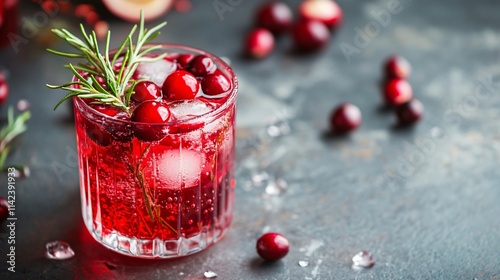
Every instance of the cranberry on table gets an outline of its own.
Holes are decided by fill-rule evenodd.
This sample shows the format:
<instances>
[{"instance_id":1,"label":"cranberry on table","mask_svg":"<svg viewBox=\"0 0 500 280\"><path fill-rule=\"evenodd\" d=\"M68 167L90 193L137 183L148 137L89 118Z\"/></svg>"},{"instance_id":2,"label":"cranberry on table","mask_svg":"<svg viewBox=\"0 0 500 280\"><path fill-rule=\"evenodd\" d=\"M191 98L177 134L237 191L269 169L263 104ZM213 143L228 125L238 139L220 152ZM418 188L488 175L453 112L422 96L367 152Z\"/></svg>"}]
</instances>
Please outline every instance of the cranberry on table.
<instances>
[{"instance_id":1,"label":"cranberry on table","mask_svg":"<svg viewBox=\"0 0 500 280\"><path fill-rule=\"evenodd\" d=\"M4 103L7 99L9 94L9 90L8 85L3 75L1 73L0 76L0 105Z\"/></svg>"},{"instance_id":2,"label":"cranberry on table","mask_svg":"<svg viewBox=\"0 0 500 280\"><path fill-rule=\"evenodd\" d=\"M188 68L190 63L193 59L196 56L193 54L181 54L177 59L178 68L181 69L186 69Z\"/></svg>"},{"instance_id":3,"label":"cranberry on table","mask_svg":"<svg viewBox=\"0 0 500 280\"><path fill-rule=\"evenodd\" d=\"M169 75L165 80L162 87L163 94L163 98L168 100L172 100L193 99L197 94L199 90L200 86L199 82L194 75L184 70L177 70Z\"/></svg>"},{"instance_id":4,"label":"cranberry on table","mask_svg":"<svg viewBox=\"0 0 500 280\"><path fill-rule=\"evenodd\" d=\"M289 243L287 239L282 235L274 232L270 232L263 235L259 238L256 245L257 253L264 259L270 261L275 261L280 259L287 255L289 251Z\"/></svg>"},{"instance_id":5,"label":"cranberry on table","mask_svg":"<svg viewBox=\"0 0 500 280\"><path fill-rule=\"evenodd\" d=\"M310 20L316 20L321 22L331 29L337 29L341 24L343 19L343 15L342 11L340 7L337 3L332 0L307 0L303 1L299 8L299 14L301 19Z\"/></svg>"},{"instance_id":6,"label":"cranberry on table","mask_svg":"<svg viewBox=\"0 0 500 280\"><path fill-rule=\"evenodd\" d=\"M246 40L246 51L251 57L258 58L262 58L267 56L274 50L275 40L273 34L269 30L262 28L258 28L251 31L248 36Z\"/></svg>"},{"instance_id":7,"label":"cranberry on table","mask_svg":"<svg viewBox=\"0 0 500 280\"><path fill-rule=\"evenodd\" d=\"M400 105L396 108L396 114L400 125L404 126L413 124L419 121L422 117L424 111L424 107L420 101L416 99L413 99L408 102Z\"/></svg>"},{"instance_id":8,"label":"cranberry on table","mask_svg":"<svg viewBox=\"0 0 500 280\"><path fill-rule=\"evenodd\" d=\"M339 133L344 133L349 132L354 130L360 126L362 122L362 117L361 112L358 107L352 104L348 103L343 103L334 110L331 116L330 120L330 124L333 131Z\"/></svg>"},{"instance_id":9,"label":"cranberry on table","mask_svg":"<svg viewBox=\"0 0 500 280\"><path fill-rule=\"evenodd\" d=\"M213 60L205 55L199 55L195 57L194 57L190 63L190 66L189 71L196 76L200 77L204 77L205 75L214 73L217 68L216 64L213 61Z\"/></svg>"},{"instance_id":10,"label":"cranberry on table","mask_svg":"<svg viewBox=\"0 0 500 280\"><path fill-rule=\"evenodd\" d=\"M385 66L385 74L387 78L397 78L404 79L408 77L411 73L411 66L409 62L404 58L400 56L396 55L392 56L386 61Z\"/></svg>"},{"instance_id":11,"label":"cranberry on table","mask_svg":"<svg viewBox=\"0 0 500 280\"><path fill-rule=\"evenodd\" d=\"M293 33L293 39L297 50L304 51L308 52L318 50L327 44L330 39L330 33L327 27L322 23L318 21L312 20L303 20L297 24L294 28Z\"/></svg>"},{"instance_id":12,"label":"cranberry on table","mask_svg":"<svg viewBox=\"0 0 500 280\"><path fill-rule=\"evenodd\" d=\"M0 198L0 223L2 223L8 219L9 213L8 209L9 205L8 201L5 198L1 197Z\"/></svg>"},{"instance_id":13,"label":"cranberry on table","mask_svg":"<svg viewBox=\"0 0 500 280\"><path fill-rule=\"evenodd\" d=\"M411 100L413 96L412 86L407 81L403 79L395 78L396 79L391 79L387 81L384 87L384 97L387 104L395 106L405 103Z\"/></svg>"},{"instance_id":14,"label":"cranberry on table","mask_svg":"<svg viewBox=\"0 0 500 280\"><path fill-rule=\"evenodd\" d=\"M143 124L138 124L134 126L135 130L135 135L139 140L146 141L156 141L160 140L166 135L161 126L157 127L153 124L164 123L168 122L171 116L170 110L166 104L162 102L152 101L145 101L135 108L134 112L132 113L131 120L140 123L145 123Z\"/></svg>"},{"instance_id":15,"label":"cranberry on table","mask_svg":"<svg viewBox=\"0 0 500 280\"><path fill-rule=\"evenodd\" d=\"M154 83L150 81L142 81L138 83L137 83L134 88L134 93L131 97L133 100L139 103L148 100L155 100L162 97L162 93L160 88Z\"/></svg>"},{"instance_id":16,"label":"cranberry on table","mask_svg":"<svg viewBox=\"0 0 500 280\"><path fill-rule=\"evenodd\" d=\"M263 27L276 34L282 33L288 30L292 26L293 22L293 15L291 10L289 6L282 2L272 2L265 4L259 8L256 14L256 20L257 26Z\"/></svg>"},{"instance_id":17,"label":"cranberry on table","mask_svg":"<svg viewBox=\"0 0 500 280\"><path fill-rule=\"evenodd\" d=\"M204 94L209 95L218 95L223 93L229 90L231 86L231 84L228 78L219 70L217 70L214 74L210 74L204 77L201 83L202 91L203 89Z\"/></svg>"}]
</instances>

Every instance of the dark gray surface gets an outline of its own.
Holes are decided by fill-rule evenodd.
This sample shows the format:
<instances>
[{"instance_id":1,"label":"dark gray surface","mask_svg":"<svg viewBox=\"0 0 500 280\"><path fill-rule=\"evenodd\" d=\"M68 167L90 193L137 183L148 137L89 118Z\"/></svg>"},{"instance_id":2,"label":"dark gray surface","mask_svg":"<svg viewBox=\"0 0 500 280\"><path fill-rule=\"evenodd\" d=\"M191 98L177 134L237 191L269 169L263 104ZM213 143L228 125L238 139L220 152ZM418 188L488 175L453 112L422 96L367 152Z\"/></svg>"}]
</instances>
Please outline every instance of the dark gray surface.
<instances>
[{"instance_id":1,"label":"dark gray surface","mask_svg":"<svg viewBox=\"0 0 500 280\"><path fill-rule=\"evenodd\" d=\"M202 279L204 270L214 270L222 279L500 279L500 127L498 123L500 99L497 85L490 94L483 88L479 97L474 94L484 78L500 76L499 52L500 40L499 1L461 1L401 0L402 9L349 64L339 48L342 42L353 44L356 26L362 28L373 19L370 12L384 10L388 1L340 1L345 13L345 23L328 48L318 55L296 56L289 52L289 40L284 38L271 58L256 62L244 60L240 56L242 38L249 27L256 2L244 1L221 21L210 1L195 1L193 10L187 14L170 13L165 17L170 23L157 42L173 42L195 46L229 58L240 80L238 123L237 199L233 225L224 240L204 252L180 260L155 261L135 260L112 253L95 242L85 230L81 217L77 174L73 154L75 150L74 129L68 118L69 106L53 112L52 107L63 94L51 92L44 87L45 82L60 83L71 77L61 67L65 59L48 55L31 41L17 54L8 48L0 52L0 65L10 71L11 104L24 97L32 103L33 118L19 148L12 155L8 162L29 164L33 176L17 182L17 262L15 275L6 271L6 239L0 241L0 279ZM412 130L394 129L392 113L381 111L378 84L381 62L391 53L400 53L411 61L414 71L410 79L416 94L426 106L425 119ZM364 121L360 130L348 137L331 139L324 136L331 107L343 101L354 102L362 110ZM274 264L262 263L254 250L256 238L265 230L279 231L287 236L291 244L289 256ZM250 187L251 173L264 170L287 181L289 185L283 195L271 197L265 195L264 187ZM54 240L66 240L76 252L76 257L66 261L51 261L44 257L45 243ZM374 253L377 263L372 269L361 271L351 269L351 257L363 248ZM291 128L291 134L270 140L266 135L266 125L275 118L287 117ZM116 20L111 23L115 38L120 38L131 25ZM55 162L69 168L60 181L52 166ZM35 10L25 5L22 12L27 17L33 16ZM303 269L297 265L298 260L308 260L312 263ZM418 153L417 142L422 144L425 153ZM396 174L395 180L386 180L388 174ZM0 232L7 232L4 224Z\"/></svg>"}]
</instances>

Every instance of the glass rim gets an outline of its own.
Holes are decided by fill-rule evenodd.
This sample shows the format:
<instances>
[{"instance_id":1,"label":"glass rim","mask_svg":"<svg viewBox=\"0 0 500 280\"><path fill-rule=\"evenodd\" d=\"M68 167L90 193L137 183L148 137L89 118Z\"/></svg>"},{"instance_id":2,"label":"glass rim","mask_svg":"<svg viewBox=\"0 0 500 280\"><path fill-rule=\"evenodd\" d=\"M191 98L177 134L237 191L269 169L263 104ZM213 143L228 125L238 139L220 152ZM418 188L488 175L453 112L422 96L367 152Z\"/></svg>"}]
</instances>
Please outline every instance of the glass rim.
<instances>
[{"instance_id":1,"label":"glass rim","mask_svg":"<svg viewBox=\"0 0 500 280\"><path fill-rule=\"evenodd\" d=\"M217 119L217 116L224 113L225 111L229 110L236 100L238 89L238 81L231 66L219 57L209 52L189 46L179 44L162 43L158 44L145 44L142 48L148 48L154 46L161 46L162 48L153 52L157 52L166 49L180 49L185 50L199 54L203 54L212 59L219 68L222 67L224 72L228 74L233 86L228 92L227 90L229 96L215 108L203 114L184 119L171 121L160 123L138 122L130 120L125 120L111 117L96 110L83 101L83 99L78 97L73 97L72 99L79 109L81 111L90 113L93 115L104 118L108 121L116 122L122 124L161 126L167 126L183 124L197 123L201 120L210 119L208 120L213 120ZM110 53L114 53L117 49L110 51ZM184 101L186 100L176 100L172 102ZM76 79L74 75L72 81Z\"/></svg>"}]
</instances>

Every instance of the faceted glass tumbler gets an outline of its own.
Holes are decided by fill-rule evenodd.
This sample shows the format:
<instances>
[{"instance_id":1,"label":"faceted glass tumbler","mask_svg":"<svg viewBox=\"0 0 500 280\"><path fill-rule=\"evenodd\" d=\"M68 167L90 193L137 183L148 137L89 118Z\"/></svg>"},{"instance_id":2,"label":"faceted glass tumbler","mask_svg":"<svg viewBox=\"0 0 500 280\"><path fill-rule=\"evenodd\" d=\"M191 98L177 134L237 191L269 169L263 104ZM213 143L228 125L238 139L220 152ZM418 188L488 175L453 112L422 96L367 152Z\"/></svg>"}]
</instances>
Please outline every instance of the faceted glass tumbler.
<instances>
[{"instance_id":1,"label":"faceted glass tumbler","mask_svg":"<svg viewBox=\"0 0 500 280\"><path fill-rule=\"evenodd\" d=\"M235 121L236 100L238 84L232 69L223 61L214 55L188 47L176 45L164 45L159 53L190 53L208 55L232 83L231 92L219 100L218 106L204 114L183 120L160 124L136 123L110 117L95 110L80 98L73 98L75 117L83 220L88 230L97 241L116 252L131 256L145 258L172 258L188 255L204 249L215 243L223 237L232 220L234 199ZM157 135L159 139L142 140L137 134Z\"/></svg>"}]
</instances>

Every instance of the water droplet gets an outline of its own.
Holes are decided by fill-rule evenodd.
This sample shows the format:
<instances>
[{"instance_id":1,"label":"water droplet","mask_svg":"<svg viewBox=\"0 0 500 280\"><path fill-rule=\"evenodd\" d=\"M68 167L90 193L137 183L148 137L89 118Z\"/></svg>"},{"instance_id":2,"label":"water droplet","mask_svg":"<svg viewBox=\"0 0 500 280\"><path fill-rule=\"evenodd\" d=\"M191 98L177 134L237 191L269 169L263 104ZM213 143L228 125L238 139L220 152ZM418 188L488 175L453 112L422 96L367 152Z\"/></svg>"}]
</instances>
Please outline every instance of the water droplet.
<instances>
[{"instance_id":1,"label":"water droplet","mask_svg":"<svg viewBox=\"0 0 500 280\"><path fill-rule=\"evenodd\" d=\"M298 265L301 267L305 267L309 266L309 261L305 260L302 260L298 262Z\"/></svg>"},{"instance_id":2,"label":"water droplet","mask_svg":"<svg viewBox=\"0 0 500 280\"><path fill-rule=\"evenodd\" d=\"M205 271L204 273L204 277L209 279L216 278L218 276L215 272L211 271Z\"/></svg>"},{"instance_id":3,"label":"water droplet","mask_svg":"<svg viewBox=\"0 0 500 280\"><path fill-rule=\"evenodd\" d=\"M277 137L289 134L290 132L290 128L289 123L285 120L278 120L276 121L267 127L267 133L269 136L274 138Z\"/></svg>"},{"instance_id":4,"label":"water droplet","mask_svg":"<svg viewBox=\"0 0 500 280\"><path fill-rule=\"evenodd\" d=\"M173 200L171 197L168 197L167 202L171 203Z\"/></svg>"},{"instance_id":5,"label":"water droplet","mask_svg":"<svg viewBox=\"0 0 500 280\"><path fill-rule=\"evenodd\" d=\"M194 209L195 207L196 209L196 204L191 204L190 207Z\"/></svg>"},{"instance_id":6,"label":"water droplet","mask_svg":"<svg viewBox=\"0 0 500 280\"><path fill-rule=\"evenodd\" d=\"M190 225L194 224L193 223L193 220L189 220L188 223Z\"/></svg>"},{"instance_id":7,"label":"water droplet","mask_svg":"<svg viewBox=\"0 0 500 280\"><path fill-rule=\"evenodd\" d=\"M16 106L19 111L23 112L29 109L30 105L30 104L27 100L23 99L22 99L18 101Z\"/></svg>"},{"instance_id":8,"label":"water droplet","mask_svg":"<svg viewBox=\"0 0 500 280\"><path fill-rule=\"evenodd\" d=\"M180 272L179 275L182 276L185 274L182 272Z\"/></svg>"},{"instance_id":9,"label":"water droplet","mask_svg":"<svg viewBox=\"0 0 500 280\"><path fill-rule=\"evenodd\" d=\"M364 250L356 254L352 259L354 268L367 268L371 267L375 264L375 260L373 256L370 252Z\"/></svg>"},{"instance_id":10,"label":"water droplet","mask_svg":"<svg viewBox=\"0 0 500 280\"><path fill-rule=\"evenodd\" d=\"M273 181L270 181L265 190L266 194L273 196L277 196L282 194L286 189L287 187L287 182L282 179L279 178Z\"/></svg>"},{"instance_id":11,"label":"water droplet","mask_svg":"<svg viewBox=\"0 0 500 280\"><path fill-rule=\"evenodd\" d=\"M211 199L207 199L206 202L207 206L208 205L212 204L212 200Z\"/></svg>"},{"instance_id":12,"label":"water droplet","mask_svg":"<svg viewBox=\"0 0 500 280\"><path fill-rule=\"evenodd\" d=\"M71 248L68 243L61 241L54 241L46 244L46 256L50 259L61 260L65 260L70 258L74 256L75 254L73 250Z\"/></svg>"},{"instance_id":13,"label":"water droplet","mask_svg":"<svg viewBox=\"0 0 500 280\"><path fill-rule=\"evenodd\" d=\"M270 176L269 175L268 173L264 171L259 171L261 172L256 172L252 174L252 183L254 187L259 187L263 185L264 183L264 182L268 181Z\"/></svg>"}]
</instances>

